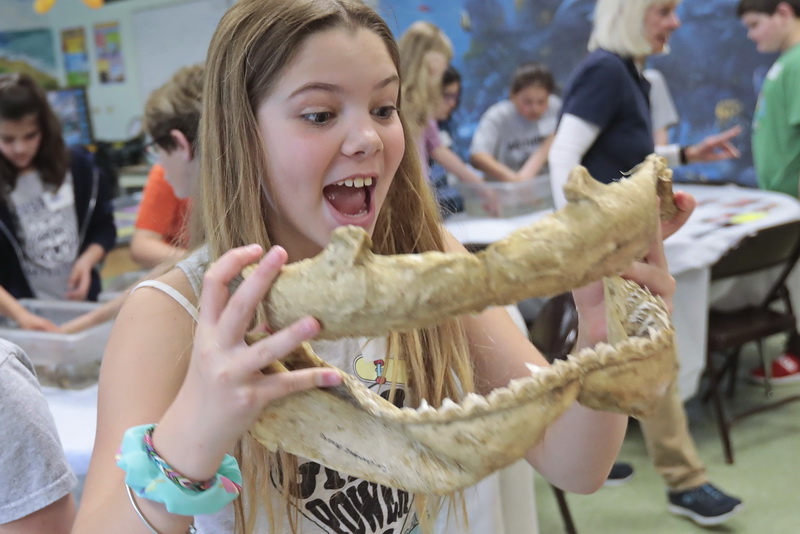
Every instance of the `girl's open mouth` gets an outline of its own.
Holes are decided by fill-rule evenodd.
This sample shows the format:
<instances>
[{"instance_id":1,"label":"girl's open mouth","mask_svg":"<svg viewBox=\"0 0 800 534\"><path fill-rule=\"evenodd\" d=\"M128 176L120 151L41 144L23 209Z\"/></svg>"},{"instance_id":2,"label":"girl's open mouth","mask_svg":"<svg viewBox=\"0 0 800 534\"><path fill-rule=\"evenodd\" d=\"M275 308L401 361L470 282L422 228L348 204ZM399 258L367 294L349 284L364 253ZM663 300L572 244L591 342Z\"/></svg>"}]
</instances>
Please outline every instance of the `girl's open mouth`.
<instances>
[{"instance_id":1,"label":"girl's open mouth","mask_svg":"<svg viewBox=\"0 0 800 534\"><path fill-rule=\"evenodd\" d=\"M324 188L323 193L329 204L338 212L346 217L357 218L367 215L370 211L372 200L372 196L374 189L376 180L372 177L360 177L348 178L327 186Z\"/></svg>"}]
</instances>

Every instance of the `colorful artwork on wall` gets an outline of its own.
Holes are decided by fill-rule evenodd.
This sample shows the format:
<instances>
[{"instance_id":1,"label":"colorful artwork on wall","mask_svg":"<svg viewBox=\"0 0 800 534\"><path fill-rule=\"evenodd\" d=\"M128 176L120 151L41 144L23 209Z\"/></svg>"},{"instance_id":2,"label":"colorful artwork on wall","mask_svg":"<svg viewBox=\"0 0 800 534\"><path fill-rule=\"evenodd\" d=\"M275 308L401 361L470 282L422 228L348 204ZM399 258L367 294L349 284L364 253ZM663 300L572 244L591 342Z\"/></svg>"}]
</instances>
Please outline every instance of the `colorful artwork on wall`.
<instances>
[{"instance_id":1,"label":"colorful artwork on wall","mask_svg":"<svg viewBox=\"0 0 800 534\"><path fill-rule=\"evenodd\" d=\"M42 86L48 88L56 88L58 84L55 50L53 35L49 28L27 30L0 32L0 72L23 72L29 74Z\"/></svg>"},{"instance_id":2,"label":"colorful artwork on wall","mask_svg":"<svg viewBox=\"0 0 800 534\"><path fill-rule=\"evenodd\" d=\"M64 59L64 68L66 76L66 85L72 87L89 85L90 80L90 68L85 33L83 26L78 28L64 29L61 33L61 46Z\"/></svg>"},{"instance_id":3,"label":"colorful artwork on wall","mask_svg":"<svg viewBox=\"0 0 800 534\"><path fill-rule=\"evenodd\" d=\"M125 81L125 71L121 47L121 38L119 26L117 22L95 24L94 29L97 70L99 81L104 84L117 83L121 83Z\"/></svg>"}]
</instances>

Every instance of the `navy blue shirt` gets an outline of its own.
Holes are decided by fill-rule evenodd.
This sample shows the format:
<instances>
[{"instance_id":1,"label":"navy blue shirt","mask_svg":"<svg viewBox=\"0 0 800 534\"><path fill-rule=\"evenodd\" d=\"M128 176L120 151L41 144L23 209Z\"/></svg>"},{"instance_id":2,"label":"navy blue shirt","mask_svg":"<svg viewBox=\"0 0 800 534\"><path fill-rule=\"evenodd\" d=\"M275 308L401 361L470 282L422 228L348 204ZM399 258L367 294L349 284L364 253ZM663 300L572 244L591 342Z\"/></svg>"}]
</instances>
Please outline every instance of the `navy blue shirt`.
<instances>
[{"instance_id":1,"label":"navy blue shirt","mask_svg":"<svg viewBox=\"0 0 800 534\"><path fill-rule=\"evenodd\" d=\"M584 58L570 77L563 98L562 115L569 113L599 127L601 133L580 162L594 178L604 183L608 183L621 177L621 173L630 171L654 151L649 98L650 84L640 74L632 60L602 49L597 49Z\"/></svg>"}]
</instances>

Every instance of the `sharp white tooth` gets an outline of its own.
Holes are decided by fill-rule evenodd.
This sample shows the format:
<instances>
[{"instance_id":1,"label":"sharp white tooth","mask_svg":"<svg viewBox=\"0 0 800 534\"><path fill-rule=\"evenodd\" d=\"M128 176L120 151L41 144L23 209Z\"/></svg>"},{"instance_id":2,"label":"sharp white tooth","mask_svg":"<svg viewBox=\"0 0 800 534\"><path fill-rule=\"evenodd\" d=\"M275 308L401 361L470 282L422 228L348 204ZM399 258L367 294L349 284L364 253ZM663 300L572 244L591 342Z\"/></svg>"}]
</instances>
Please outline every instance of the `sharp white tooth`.
<instances>
[{"instance_id":1,"label":"sharp white tooth","mask_svg":"<svg viewBox=\"0 0 800 534\"><path fill-rule=\"evenodd\" d=\"M355 187L360 188L364 186L364 179L362 178L355 178L353 182L355 186Z\"/></svg>"},{"instance_id":2,"label":"sharp white tooth","mask_svg":"<svg viewBox=\"0 0 800 534\"><path fill-rule=\"evenodd\" d=\"M508 388L513 392L519 392L520 389L524 388L525 384L533 382L530 378L518 378L512 379L509 383Z\"/></svg>"},{"instance_id":3,"label":"sharp white tooth","mask_svg":"<svg viewBox=\"0 0 800 534\"><path fill-rule=\"evenodd\" d=\"M469 393L465 398L463 404L462 402L462 407L466 410L472 409L474 407L482 407L484 408L489 406L489 404L485 397L475 393Z\"/></svg>"},{"instance_id":4,"label":"sharp white tooth","mask_svg":"<svg viewBox=\"0 0 800 534\"><path fill-rule=\"evenodd\" d=\"M534 364L526 362L525 364L528 369L532 375L534 375L543 371L543 368Z\"/></svg>"},{"instance_id":5,"label":"sharp white tooth","mask_svg":"<svg viewBox=\"0 0 800 534\"><path fill-rule=\"evenodd\" d=\"M424 413L428 412L435 411L430 405L427 401L426 399L422 399L419 406L416 410L420 413Z\"/></svg>"},{"instance_id":6,"label":"sharp white tooth","mask_svg":"<svg viewBox=\"0 0 800 534\"><path fill-rule=\"evenodd\" d=\"M368 187L372 185L373 181L374 180L370 177L368 177L364 179L364 186L366 186Z\"/></svg>"},{"instance_id":7,"label":"sharp white tooth","mask_svg":"<svg viewBox=\"0 0 800 534\"><path fill-rule=\"evenodd\" d=\"M353 180L351 179L347 179L344 181L344 185L348 187L352 187L353 185Z\"/></svg>"},{"instance_id":8,"label":"sharp white tooth","mask_svg":"<svg viewBox=\"0 0 800 534\"><path fill-rule=\"evenodd\" d=\"M449 398L445 398L442 403L441 408L442 413L446 413L450 411L459 409L459 405L453 401Z\"/></svg>"}]
</instances>

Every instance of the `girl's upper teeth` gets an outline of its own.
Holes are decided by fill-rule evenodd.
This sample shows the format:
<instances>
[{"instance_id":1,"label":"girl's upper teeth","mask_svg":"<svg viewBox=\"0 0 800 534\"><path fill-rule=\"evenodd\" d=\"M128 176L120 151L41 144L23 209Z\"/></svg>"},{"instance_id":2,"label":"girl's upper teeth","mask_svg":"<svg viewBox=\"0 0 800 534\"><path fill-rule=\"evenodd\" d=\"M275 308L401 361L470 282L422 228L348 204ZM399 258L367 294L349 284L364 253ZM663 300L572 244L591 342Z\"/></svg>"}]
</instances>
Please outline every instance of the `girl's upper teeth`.
<instances>
[{"instance_id":1,"label":"girl's upper teeth","mask_svg":"<svg viewBox=\"0 0 800 534\"><path fill-rule=\"evenodd\" d=\"M372 185L373 181L374 180L370 177L363 178L347 179L336 183L336 185L343 185L349 187L355 187L359 188L364 187L368 187Z\"/></svg>"}]
</instances>

